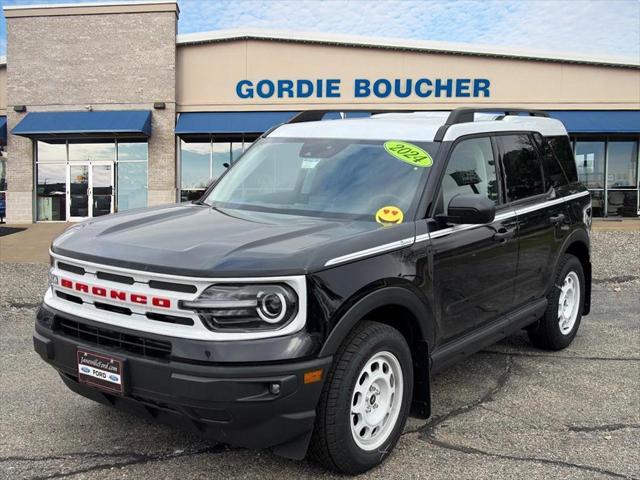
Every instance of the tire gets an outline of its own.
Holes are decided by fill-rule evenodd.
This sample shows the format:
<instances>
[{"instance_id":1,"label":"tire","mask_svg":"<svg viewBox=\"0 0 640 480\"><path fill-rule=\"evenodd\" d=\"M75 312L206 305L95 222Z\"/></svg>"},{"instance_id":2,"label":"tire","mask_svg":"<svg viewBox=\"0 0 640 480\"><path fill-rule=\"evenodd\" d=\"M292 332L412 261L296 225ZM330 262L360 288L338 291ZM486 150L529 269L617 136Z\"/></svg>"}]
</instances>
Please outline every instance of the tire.
<instances>
[{"instance_id":1,"label":"tire","mask_svg":"<svg viewBox=\"0 0 640 480\"><path fill-rule=\"evenodd\" d=\"M410 350L404 338L396 329L381 323L364 321L353 330L341 345L325 383L317 410L316 424L309 451L311 458L330 470L353 475L365 472L378 465L388 456L395 446L404 428L411 404L413 385L413 364ZM351 407L355 399L355 408L362 413L354 414ZM378 425L378 431L368 425ZM400 375L403 381L394 381Z\"/></svg>"},{"instance_id":2,"label":"tire","mask_svg":"<svg viewBox=\"0 0 640 480\"><path fill-rule=\"evenodd\" d=\"M566 253L562 258L558 266L553 286L547 297L548 301L547 309L544 315L539 321L528 328L528 332L530 339L535 346L547 350L561 350L570 345L575 337L580 325L584 303L585 287L585 279L582 266L577 257ZM575 284L579 290L575 292ZM561 300L563 304L562 309L560 304ZM571 291L570 285L574 285Z\"/></svg>"}]
</instances>

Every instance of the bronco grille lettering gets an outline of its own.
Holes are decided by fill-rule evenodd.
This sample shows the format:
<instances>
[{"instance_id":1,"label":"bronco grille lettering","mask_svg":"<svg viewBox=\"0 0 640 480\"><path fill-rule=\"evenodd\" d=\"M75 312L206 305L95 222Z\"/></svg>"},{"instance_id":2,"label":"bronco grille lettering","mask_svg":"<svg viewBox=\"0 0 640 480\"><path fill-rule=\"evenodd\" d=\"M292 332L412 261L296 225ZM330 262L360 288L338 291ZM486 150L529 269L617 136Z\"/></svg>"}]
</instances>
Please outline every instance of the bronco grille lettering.
<instances>
[{"instance_id":1,"label":"bronco grille lettering","mask_svg":"<svg viewBox=\"0 0 640 480\"><path fill-rule=\"evenodd\" d=\"M78 282L65 278L61 278L59 283L61 287L81 292L88 293L101 297L107 297L111 299L126 303L134 303L142 305L151 305L155 307L171 309L171 300L163 297L148 296L143 294L131 293L121 290L114 290L101 286L90 286L84 283Z\"/></svg>"}]
</instances>

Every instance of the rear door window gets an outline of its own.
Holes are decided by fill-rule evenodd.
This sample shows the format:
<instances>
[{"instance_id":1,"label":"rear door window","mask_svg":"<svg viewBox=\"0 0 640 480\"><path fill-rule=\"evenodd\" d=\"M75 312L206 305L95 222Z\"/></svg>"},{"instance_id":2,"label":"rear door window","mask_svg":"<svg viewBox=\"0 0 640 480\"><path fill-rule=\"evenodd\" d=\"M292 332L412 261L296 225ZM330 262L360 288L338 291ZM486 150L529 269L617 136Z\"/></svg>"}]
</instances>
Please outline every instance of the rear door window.
<instances>
[{"instance_id":1,"label":"rear door window","mask_svg":"<svg viewBox=\"0 0 640 480\"><path fill-rule=\"evenodd\" d=\"M505 170L507 197L509 201L516 201L545 193L544 179L541 162L536 149L529 135L525 134L516 134L512 135L498 136L502 146L502 162Z\"/></svg>"},{"instance_id":2,"label":"rear door window","mask_svg":"<svg viewBox=\"0 0 640 480\"><path fill-rule=\"evenodd\" d=\"M568 184L567 178L560 163L554 155L548 142L540 133L534 133L533 137L539 149L542 160L545 183L545 192L552 188L557 188Z\"/></svg>"},{"instance_id":3,"label":"rear door window","mask_svg":"<svg viewBox=\"0 0 640 480\"><path fill-rule=\"evenodd\" d=\"M564 171L565 172L570 183L576 183L578 180L577 170L575 160L569 139L567 136L554 136L550 137L546 137L554 154L562 166Z\"/></svg>"}]
</instances>

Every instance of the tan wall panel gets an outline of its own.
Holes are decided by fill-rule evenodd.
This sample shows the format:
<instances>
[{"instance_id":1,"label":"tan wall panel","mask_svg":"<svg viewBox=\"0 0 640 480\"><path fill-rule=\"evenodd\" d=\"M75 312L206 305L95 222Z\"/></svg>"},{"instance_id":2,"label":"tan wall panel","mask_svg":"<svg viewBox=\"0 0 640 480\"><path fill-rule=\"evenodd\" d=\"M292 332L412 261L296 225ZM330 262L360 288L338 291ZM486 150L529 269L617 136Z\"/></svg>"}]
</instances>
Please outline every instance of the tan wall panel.
<instances>
[{"instance_id":1,"label":"tan wall panel","mask_svg":"<svg viewBox=\"0 0 640 480\"><path fill-rule=\"evenodd\" d=\"M7 101L7 73L6 66L0 66L0 115L6 115Z\"/></svg>"},{"instance_id":2,"label":"tan wall panel","mask_svg":"<svg viewBox=\"0 0 640 480\"><path fill-rule=\"evenodd\" d=\"M608 67L549 62L337 46L305 44L276 41L247 40L196 45L177 45L177 102L179 111L258 109L291 109L321 107L331 108L343 106L369 108L449 108L466 104L507 105L522 105L531 107L567 109L632 109L640 107L640 69ZM407 98L355 98L353 88L354 78L418 79L423 78L488 78L491 82L491 96L487 98L421 98L414 96ZM241 99L235 94L236 83L245 78L256 82L261 79L341 79L341 98L297 98Z\"/></svg>"}]
</instances>

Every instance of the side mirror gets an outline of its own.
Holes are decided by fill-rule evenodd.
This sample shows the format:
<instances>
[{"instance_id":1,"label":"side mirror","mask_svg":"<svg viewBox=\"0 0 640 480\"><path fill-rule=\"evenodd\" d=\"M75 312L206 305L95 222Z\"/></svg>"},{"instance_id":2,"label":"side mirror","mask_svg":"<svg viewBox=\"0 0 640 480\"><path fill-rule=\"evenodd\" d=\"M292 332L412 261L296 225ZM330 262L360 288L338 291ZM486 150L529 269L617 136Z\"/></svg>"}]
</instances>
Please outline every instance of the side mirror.
<instances>
[{"instance_id":1,"label":"side mirror","mask_svg":"<svg viewBox=\"0 0 640 480\"><path fill-rule=\"evenodd\" d=\"M463 195L459 194L452 197L448 205L448 214L441 217L449 223L458 224L484 224L493 222L495 217L495 203L487 197L480 195Z\"/></svg>"}]
</instances>

